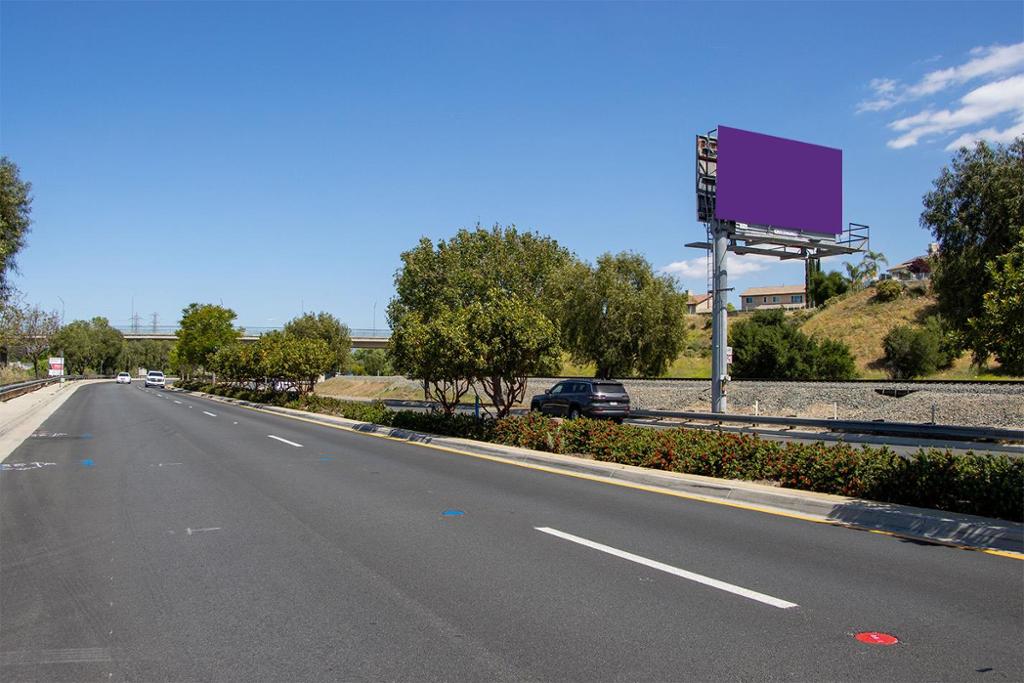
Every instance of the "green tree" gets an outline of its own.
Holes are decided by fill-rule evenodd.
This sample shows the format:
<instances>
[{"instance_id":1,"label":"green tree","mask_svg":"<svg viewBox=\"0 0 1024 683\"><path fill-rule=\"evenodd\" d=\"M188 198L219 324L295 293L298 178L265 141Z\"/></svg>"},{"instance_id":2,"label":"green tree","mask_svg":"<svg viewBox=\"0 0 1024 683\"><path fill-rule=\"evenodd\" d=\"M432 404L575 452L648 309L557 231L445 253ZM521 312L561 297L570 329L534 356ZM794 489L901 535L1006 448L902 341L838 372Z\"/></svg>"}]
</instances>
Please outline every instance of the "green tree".
<instances>
[{"instance_id":1,"label":"green tree","mask_svg":"<svg viewBox=\"0 0 1024 683\"><path fill-rule=\"evenodd\" d=\"M817 269L810 277L808 294L811 305L816 307L824 305L827 300L847 292L851 284L842 274L836 271L831 271L826 274Z\"/></svg>"},{"instance_id":2,"label":"green tree","mask_svg":"<svg viewBox=\"0 0 1024 683\"><path fill-rule=\"evenodd\" d=\"M58 313L46 311L37 305L30 305L14 299L0 303L2 307L2 321L0 325L4 339L2 344L8 351L9 355L31 362L36 379L40 376L39 362L50 348L51 342L60 327Z\"/></svg>"},{"instance_id":3,"label":"green tree","mask_svg":"<svg viewBox=\"0 0 1024 683\"><path fill-rule=\"evenodd\" d=\"M392 375L394 371L388 358L387 352L383 349L358 349L352 353L353 363L353 372L360 375L379 376L383 376Z\"/></svg>"},{"instance_id":4,"label":"green tree","mask_svg":"<svg viewBox=\"0 0 1024 683\"><path fill-rule=\"evenodd\" d=\"M30 217L32 200L30 183L21 180L18 167L7 156L1 156L0 161L0 301L6 300L10 293L8 275L15 267L15 256L22 248L31 223Z\"/></svg>"},{"instance_id":5,"label":"green tree","mask_svg":"<svg viewBox=\"0 0 1024 683\"><path fill-rule=\"evenodd\" d=\"M138 369L170 371L171 365L171 351L175 343L169 340L142 339L144 340L125 340L121 356L118 361L118 368L125 371L133 372Z\"/></svg>"},{"instance_id":6,"label":"green tree","mask_svg":"<svg viewBox=\"0 0 1024 683\"><path fill-rule=\"evenodd\" d=\"M996 271L987 267L1024 242L1024 137L1019 137L1009 144L992 146L980 141L974 148L960 148L949 167L943 168L932 189L924 198L920 224L931 231L939 245L931 281L941 315L961 336L963 346L973 351L975 362L981 365L990 353L1003 353L998 342L994 343L985 336L986 326L973 324L971 320L981 316L986 293L995 289Z\"/></svg>"},{"instance_id":7,"label":"green tree","mask_svg":"<svg viewBox=\"0 0 1024 683\"><path fill-rule=\"evenodd\" d=\"M782 310L775 309L755 312L749 319L736 322L730 329L729 342L733 349L732 375L737 378L750 379L802 379L845 380L857 376L852 354L844 343L833 340L818 340L802 333L795 322L787 318Z\"/></svg>"},{"instance_id":8,"label":"green tree","mask_svg":"<svg viewBox=\"0 0 1024 683\"><path fill-rule=\"evenodd\" d=\"M648 376L662 375L682 349L685 342L684 317L686 313L687 296L677 291L672 277L656 275L651 266L642 256L630 253L621 253L617 255L605 254L598 258L596 268L582 267L575 275L566 303L562 326L563 340L577 364L595 363L599 378L624 377L637 373Z\"/></svg>"},{"instance_id":9,"label":"green tree","mask_svg":"<svg viewBox=\"0 0 1024 683\"><path fill-rule=\"evenodd\" d=\"M90 325L88 321L76 320L62 327L51 341L52 347L59 352L63 352L67 374L83 375L89 366L92 356L92 347Z\"/></svg>"},{"instance_id":10,"label":"green tree","mask_svg":"<svg viewBox=\"0 0 1024 683\"><path fill-rule=\"evenodd\" d=\"M301 393L307 393L312 391L319 376L325 373L336 360L336 355L326 342L318 338L303 338L279 332L272 332L261 336L255 344L254 354L255 364L259 375L268 389L276 391L294 389Z\"/></svg>"},{"instance_id":11,"label":"green tree","mask_svg":"<svg viewBox=\"0 0 1024 683\"><path fill-rule=\"evenodd\" d=\"M331 314L324 312L316 314L308 313L295 318L287 323L283 329L286 334L293 337L303 339L319 339L325 342L331 352L333 360L327 371L337 373L345 372L349 369L351 343L350 330Z\"/></svg>"},{"instance_id":12,"label":"green tree","mask_svg":"<svg viewBox=\"0 0 1024 683\"><path fill-rule=\"evenodd\" d=\"M83 374L90 370L100 374L110 374L122 367L124 341L122 333L110 326L108 320L102 317L95 317L89 321L78 320L66 325L57 332L50 341L50 348L57 353L63 351L69 374Z\"/></svg>"},{"instance_id":13,"label":"green tree","mask_svg":"<svg viewBox=\"0 0 1024 683\"><path fill-rule=\"evenodd\" d=\"M528 376L557 366L560 352L558 331L566 282L561 273L573 260L571 254L550 238L533 233L520 233L514 226L459 231L453 238L433 244L424 237L415 248L402 254L402 266L395 278L396 295L388 305L388 319L392 330L391 359L398 371L425 382L425 393L439 401L446 410L467 390L469 382L484 393L499 416L504 415L524 396ZM488 335L480 338L470 336L469 329Z\"/></svg>"},{"instance_id":14,"label":"green tree","mask_svg":"<svg viewBox=\"0 0 1024 683\"><path fill-rule=\"evenodd\" d=\"M887 257L881 252L869 250L862 253L862 259L858 269L862 277L865 282L871 282L877 280L882 266L888 264Z\"/></svg>"},{"instance_id":15,"label":"green tree","mask_svg":"<svg viewBox=\"0 0 1024 683\"><path fill-rule=\"evenodd\" d=\"M1024 375L1024 244L1018 244L1009 252L987 265L987 274L992 284L990 289L984 294L982 308L978 315L970 320L970 328L977 343L987 353L992 353L1006 371L1015 375Z\"/></svg>"},{"instance_id":16,"label":"green tree","mask_svg":"<svg viewBox=\"0 0 1024 683\"><path fill-rule=\"evenodd\" d=\"M240 333L232 326L237 314L232 310L218 305L192 303L182 311L182 317L179 323L178 337L175 356L182 374L188 376L198 368L204 368L208 361L217 350L236 341Z\"/></svg>"},{"instance_id":17,"label":"green tree","mask_svg":"<svg viewBox=\"0 0 1024 683\"><path fill-rule=\"evenodd\" d=\"M446 415L452 414L459 401L469 390L475 367L470 345L467 309L448 308L438 311L426 318L418 310L404 310L399 317L391 319L392 332L389 349L389 358L394 367L408 376L423 382L425 399L439 403Z\"/></svg>"}]
</instances>

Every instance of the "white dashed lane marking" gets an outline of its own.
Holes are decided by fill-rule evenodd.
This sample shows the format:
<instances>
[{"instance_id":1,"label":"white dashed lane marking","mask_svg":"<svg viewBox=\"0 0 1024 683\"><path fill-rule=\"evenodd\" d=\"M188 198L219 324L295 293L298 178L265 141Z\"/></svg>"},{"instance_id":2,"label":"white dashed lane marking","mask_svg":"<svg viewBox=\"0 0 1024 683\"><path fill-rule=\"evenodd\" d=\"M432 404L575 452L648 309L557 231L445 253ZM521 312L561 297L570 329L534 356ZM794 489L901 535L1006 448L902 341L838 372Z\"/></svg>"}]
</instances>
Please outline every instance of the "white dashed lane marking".
<instances>
[{"instance_id":1,"label":"white dashed lane marking","mask_svg":"<svg viewBox=\"0 0 1024 683\"><path fill-rule=\"evenodd\" d=\"M268 438L270 438L289 445L295 447L299 448L303 447L302 444L296 443L280 437L273 435L268 435Z\"/></svg>"}]
</instances>

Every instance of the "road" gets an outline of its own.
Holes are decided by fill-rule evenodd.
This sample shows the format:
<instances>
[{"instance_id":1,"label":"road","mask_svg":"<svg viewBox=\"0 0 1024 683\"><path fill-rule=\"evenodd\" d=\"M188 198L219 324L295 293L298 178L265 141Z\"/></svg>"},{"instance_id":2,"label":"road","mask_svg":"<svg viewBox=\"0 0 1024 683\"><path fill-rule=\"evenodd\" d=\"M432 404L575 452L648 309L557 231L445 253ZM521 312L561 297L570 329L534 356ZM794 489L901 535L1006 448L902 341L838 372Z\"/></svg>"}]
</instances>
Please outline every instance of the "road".
<instances>
[{"instance_id":1,"label":"road","mask_svg":"<svg viewBox=\"0 0 1024 683\"><path fill-rule=\"evenodd\" d=\"M4 680L694 680L1019 680L1024 679L1024 562L566 477L270 415L178 393L103 383L81 388L7 459L0 481L0 674ZM901 642L891 646L861 643L852 636L868 630L894 634Z\"/></svg>"}]
</instances>

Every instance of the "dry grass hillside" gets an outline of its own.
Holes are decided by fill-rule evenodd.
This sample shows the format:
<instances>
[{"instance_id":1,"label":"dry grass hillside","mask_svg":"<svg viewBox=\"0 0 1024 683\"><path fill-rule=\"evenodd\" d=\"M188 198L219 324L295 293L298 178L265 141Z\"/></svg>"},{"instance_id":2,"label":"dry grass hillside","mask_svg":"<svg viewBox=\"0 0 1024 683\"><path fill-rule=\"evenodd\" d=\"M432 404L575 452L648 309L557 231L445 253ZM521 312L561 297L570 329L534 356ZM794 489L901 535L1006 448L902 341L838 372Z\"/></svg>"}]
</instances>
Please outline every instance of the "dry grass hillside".
<instances>
[{"instance_id":1,"label":"dry grass hillside","mask_svg":"<svg viewBox=\"0 0 1024 683\"><path fill-rule=\"evenodd\" d=\"M934 312L935 299L921 288L907 289L902 296L891 302L874 302L875 288L871 287L848 295L811 315L801 326L801 330L810 336L822 336L845 342L850 348L862 377L884 377L882 340L893 327L906 324L914 325L923 324L926 317Z\"/></svg>"}]
</instances>

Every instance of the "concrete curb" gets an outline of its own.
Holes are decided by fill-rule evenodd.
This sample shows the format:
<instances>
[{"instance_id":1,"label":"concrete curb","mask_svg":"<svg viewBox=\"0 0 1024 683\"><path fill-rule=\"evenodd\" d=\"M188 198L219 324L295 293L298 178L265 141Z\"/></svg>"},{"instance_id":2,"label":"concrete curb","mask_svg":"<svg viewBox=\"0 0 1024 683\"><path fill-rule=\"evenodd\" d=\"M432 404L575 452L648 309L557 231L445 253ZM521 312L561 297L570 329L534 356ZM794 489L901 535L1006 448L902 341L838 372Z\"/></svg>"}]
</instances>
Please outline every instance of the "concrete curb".
<instances>
[{"instance_id":1,"label":"concrete curb","mask_svg":"<svg viewBox=\"0 0 1024 683\"><path fill-rule=\"evenodd\" d=\"M458 438L438 436L361 422L339 417L250 402L197 392L173 389L180 392L263 411L344 428L353 431L462 452L599 480L607 480L637 488L648 488L683 497L866 530L875 531L918 540L979 550L1024 554L1024 524L990 518L777 487L749 482L654 470L635 466L596 461L580 457L555 454Z\"/></svg>"}]
</instances>

